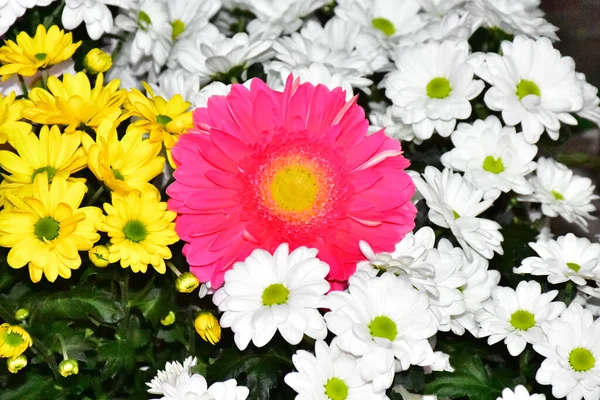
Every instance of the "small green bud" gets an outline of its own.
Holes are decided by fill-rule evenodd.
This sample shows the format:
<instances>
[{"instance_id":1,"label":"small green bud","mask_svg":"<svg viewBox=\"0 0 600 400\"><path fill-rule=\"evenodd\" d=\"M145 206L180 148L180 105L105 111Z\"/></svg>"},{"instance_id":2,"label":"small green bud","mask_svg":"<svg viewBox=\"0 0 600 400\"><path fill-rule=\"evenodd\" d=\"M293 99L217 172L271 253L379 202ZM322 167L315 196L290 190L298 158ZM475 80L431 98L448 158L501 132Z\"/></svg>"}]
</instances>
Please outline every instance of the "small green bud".
<instances>
[{"instance_id":1,"label":"small green bud","mask_svg":"<svg viewBox=\"0 0 600 400\"><path fill-rule=\"evenodd\" d=\"M167 326L171 325L175 322L176 318L175 314L173 311L169 311L169 313L163 318L160 321L163 326Z\"/></svg>"},{"instance_id":2,"label":"small green bud","mask_svg":"<svg viewBox=\"0 0 600 400\"><path fill-rule=\"evenodd\" d=\"M7 365L9 372L15 374L26 366L28 362L27 358L25 355L21 354L21 355L7 359Z\"/></svg>"},{"instance_id":3,"label":"small green bud","mask_svg":"<svg viewBox=\"0 0 600 400\"><path fill-rule=\"evenodd\" d=\"M70 376L71 375L77 375L79 371L79 368L78 361L74 359L64 359L59 365L59 372L61 376L66 377Z\"/></svg>"},{"instance_id":4,"label":"small green bud","mask_svg":"<svg viewBox=\"0 0 600 400\"><path fill-rule=\"evenodd\" d=\"M15 313L15 318L20 321L22 321L26 320L29 316L29 311L26 309L24 308L20 308L22 309L18 309Z\"/></svg>"}]
</instances>

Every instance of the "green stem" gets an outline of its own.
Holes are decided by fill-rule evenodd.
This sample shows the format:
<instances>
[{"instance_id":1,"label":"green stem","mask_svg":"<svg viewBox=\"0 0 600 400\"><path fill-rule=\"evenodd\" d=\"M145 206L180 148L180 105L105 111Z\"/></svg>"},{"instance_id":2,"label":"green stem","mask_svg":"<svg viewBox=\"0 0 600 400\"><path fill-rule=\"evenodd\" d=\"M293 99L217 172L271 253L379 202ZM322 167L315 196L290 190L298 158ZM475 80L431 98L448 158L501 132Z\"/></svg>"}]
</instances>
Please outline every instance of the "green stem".
<instances>
[{"instance_id":1,"label":"green stem","mask_svg":"<svg viewBox=\"0 0 600 400\"><path fill-rule=\"evenodd\" d=\"M46 91L48 88L48 74L47 70L42 70L41 74L42 76L42 81L43 87Z\"/></svg>"},{"instance_id":2,"label":"green stem","mask_svg":"<svg viewBox=\"0 0 600 400\"><path fill-rule=\"evenodd\" d=\"M95 203L105 190L104 186L100 186L100 187L94 194L90 200L87 205L90 206L95 204Z\"/></svg>"},{"instance_id":3,"label":"green stem","mask_svg":"<svg viewBox=\"0 0 600 400\"><path fill-rule=\"evenodd\" d=\"M21 86L23 93L24 98L28 98L29 92L25 81L23 77L24 76L19 75L18 76Z\"/></svg>"},{"instance_id":4,"label":"green stem","mask_svg":"<svg viewBox=\"0 0 600 400\"><path fill-rule=\"evenodd\" d=\"M124 326L123 333L124 336L128 330L129 316L130 311L129 300L129 290L128 286L129 282L129 275L131 274L127 270L125 276L123 280L119 282L121 289L121 303L125 310Z\"/></svg>"},{"instance_id":5,"label":"green stem","mask_svg":"<svg viewBox=\"0 0 600 400\"><path fill-rule=\"evenodd\" d=\"M56 335L60 343L62 355L64 360L68 360L68 355L66 350L66 346L64 340L60 334L58 334Z\"/></svg>"},{"instance_id":6,"label":"green stem","mask_svg":"<svg viewBox=\"0 0 600 400\"><path fill-rule=\"evenodd\" d=\"M569 280L566 284L565 291L566 296L565 297L565 303L567 307L569 306L573 299L573 293L574 285L573 281Z\"/></svg>"},{"instance_id":7,"label":"green stem","mask_svg":"<svg viewBox=\"0 0 600 400\"><path fill-rule=\"evenodd\" d=\"M53 356L51 356L50 350L46 348L41 341L32 336L33 347L44 359L50 368L54 377L55 381L59 380L57 372L58 368L56 361Z\"/></svg>"},{"instance_id":8,"label":"green stem","mask_svg":"<svg viewBox=\"0 0 600 400\"><path fill-rule=\"evenodd\" d=\"M171 261L167 261L166 263L167 265L172 271L176 276L177 277L181 276L182 275L180 271L174 265Z\"/></svg>"}]
</instances>

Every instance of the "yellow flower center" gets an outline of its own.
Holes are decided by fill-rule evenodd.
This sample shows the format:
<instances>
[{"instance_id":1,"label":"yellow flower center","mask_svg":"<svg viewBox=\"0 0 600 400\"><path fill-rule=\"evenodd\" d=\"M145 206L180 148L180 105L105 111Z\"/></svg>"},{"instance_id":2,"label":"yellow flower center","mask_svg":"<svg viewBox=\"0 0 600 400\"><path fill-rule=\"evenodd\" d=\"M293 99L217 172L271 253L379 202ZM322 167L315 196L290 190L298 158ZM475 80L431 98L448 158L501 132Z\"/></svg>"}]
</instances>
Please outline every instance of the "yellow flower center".
<instances>
[{"instance_id":1,"label":"yellow flower center","mask_svg":"<svg viewBox=\"0 0 600 400\"><path fill-rule=\"evenodd\" d=\"M185 30L185 23L179 19L178 19L171 23L172 29L172 40L175 41L179 35L181 35Z\"/></svg>"},{"instance_id":2,"label":"yellow flower center","mask_svg":"<svg viewBox=\"0 0 600 400\"><path fill-rule=\"evenodd\" d=\"M569 363L574 370L578 372L583 372L587 371L591 369L595 366L595 358L593 354L587 349L580 347L572 350L569 355Z\"/></svg>"},{"instance_id":3,"label":"yellow flower center","mask_svg":"<svg viewBox=\"0 0 600 400\"><path fill-rule=\"evenodd\" d=\"M370 332L373 337L385 338L391 341L394 341L398 333L396 323L387 316L377 316L372 320L368 326Z\"/></svg>"},{"instance_id":4,"label":"yellow flower center","mask_svg":"<svg viewBox=\"0 0 600 400\"><path fill-rule=\"evenodd\" d=\"M535 318L533 314L528 311L524 310L518 310L511 315L510 323L513 327L519 330L525 331L529 329L535 325Z\"/></svg>"},{"instance_id":5,"label":"yellow flower center","mask_svg":"<svg viewBox=\"0 0 600 400\"><path fill-rule=\"evenodd\" d=\"M287 302L289 295L289 291L283 284L277 283L268 286L264 291L262 297L263 305L268 306L283 304Z\"/></svg>"},{"instance_id":6,"label":"yellow flower center","mask_svg":"<svg viewBox=\"0 0 600 400\"><path fill-rule=\"evenodd\" d=\"M438 99L442 99L447 98L450 94L452 90L450 83L448 79L444 77L438 77L431 80L428 84L426 88L427 96L430 98Z\"/></svg>"},{"instance_id":7,"label":"yellow flower center","mask_svg":"<svg viewBox=\"0 0 600 400\"><path fill-rule=\"evenodd\" d=\"M484 170L495 174L499 174L505 170L505 168L501 158L500 157L496 158L490 155L485 158L483 164L483 168Z\"/></svg>"},{"instance_id":8,"label":"yellow flower center","mask_svg":"<svg viewBox=\"0 0 600 400\"><path fill-rule=\"evenodd\" d=\"M345 400L348 395L348 387L346 383L342 380L338 378L334 377L327 381L327 382L324 386L325 391L325 395L331 400Z\"/></svg>"},{"instance_id":9,"label":"yellow flower center","mask_svg":"<svg viewBox=\"0 0 600 400\"><path fill-rule=\"evenodd\" d=\"M396 32L394 24L392 22L385 18L374 18L372 21L372 26L377 29L381 31L387 36L391 36Z\"/></svg>"},{"instance_id":10,"label":"yellow flower center","mask_svg":"<svg viewBox=\"0 0 600 400\"><path fill-rule=\"evenodd\" d=\"M575 272L577 273L581 268L581 266L579 264L570 262L568 263L567 264L568 268L569 268Z\"/></svg>"},{"instance_id":11,"label":"yellow flower center","mask_svg":"<svg viewBox=\"0 0 600 400\"><path fill-rule=\"evenodd\" d=\"M31 182L33 183L34 180L37 175L41 173L46 172L48 177L48 182L52 181L57 171L55 167L49 166L48 166L36 169L32 175Z\"/></svg>"},{"instance_id":12,"label":"yellow flower center","mask_svg":"<svg viewBox=\"0 0 600 400\"><path fill-rule=\"evenodd\" d=\"M19 334L12 331L5 333L2 338L2 341L7 345L12 348L18 347L23 345L25 342L24 338Z\"/></svg>"},{"instance_id":13,"label":"yellow flower center","mask_svg":"<svg viewBox=\"0 0 600 400\"><path fill-rule=\"evenodd\" d=\"M151 19L150 18L146 12L142 11L140 11L138 15L138 19L137 21L138 27L144 31L147 31L150 27L152 23Z\"/></svg>"},{"instance_id":14,"label":"yellow flower center","mask_svg":"<svg viewBox=\"0 0 600 400\"><path fill-rule=\"evenodd\" d=\"M35 223L34 228L34 232L40 241L49 241L55 239L59 234L60 225L54 218L50 217L45 217L40 219Z\"/></svg>"},{"instance_id":15,"label":"yellow flower center","mask_svg":"<svg viewBox=\"0 0 600 400\"><path fill-rule=\"evenodd\" d=\"M143 241L146 237L148 233L145 225L141 221L137 220L129 220L125 225L123 229L123 234L124 232L126 238L134 242L139 242Z\"/></svg>"},{"instance_id":16,"label":"yellow flower center","mask_svg":"<svg viewBox=\"0 0 600 400\"><path fill-rule=\"evenodd\" d=\"M454 220L455 220L461 217L459 213L454 210L452 210L454 218Z\"/></svg>"},{"instance_id":17,"label":"yellow flower center","mask_svg":"<svg viewBox=\"0 0 600 400\"><path fill-rule=\"evenodd\" d=\"M172 118L166 115L157 115L156 117L156 121L161 124L164 125L165 125L172 121Z\"/></svg>"},{"instance_id":18,"label":"yellow flower center","mask_svg":"<svg viewBox=\"0 0 600 400\"><path fill-rule=\"evenodd\" d=\"M124 177L121 172L111 167L111 171L112 171L115 178L116 179L122 181L124 181Z\"/></svg>"},{"instance_id":19,"label":"yellow flower center","mask_svg":"<svg viewBox=\"0 0 600 400\"><path fill-rule=\"evenodd\" d=\"M45 53L37 53L36 55L35 53L35 58L39 60L40 61L44 61L47 56L47 54Z\"/></svg>"},{"instance_id":20,"label":"yellow flower center","mask_svg":"<svg viewBox=\"0 0 600 400\"><path fill-rule=\"evenodd\" d=\"M280 208L286 211L301 212L312 208L316 200L318 192L318 186L317 179L311 170L303 166L297 165L285 167L278 171L275 175L271 183L270 189L272 198Z\"/></svg>"},{"instance_id":21,"label":"yellow flower center","mask_svg":"<svg viewBox=\"0 0 600 400\"><path fill-rule=\"evenodd\" d=\"M539 97L541 93L539 88L535 82L528 80L522 79L516 88L516 93L520 100L529 95L534 95Z\"/></svg>"},{"instance_id":22,"label":"yellow flower center","mask_svg":"<svg viewBox=\"0 0 600 400\"><path fill-rule=\"evenodd\" d=\"M565 200L564 196L560 193L554 190L551 191L551 192L555 199L558 200Z\"/></svg>"}]
</instances>

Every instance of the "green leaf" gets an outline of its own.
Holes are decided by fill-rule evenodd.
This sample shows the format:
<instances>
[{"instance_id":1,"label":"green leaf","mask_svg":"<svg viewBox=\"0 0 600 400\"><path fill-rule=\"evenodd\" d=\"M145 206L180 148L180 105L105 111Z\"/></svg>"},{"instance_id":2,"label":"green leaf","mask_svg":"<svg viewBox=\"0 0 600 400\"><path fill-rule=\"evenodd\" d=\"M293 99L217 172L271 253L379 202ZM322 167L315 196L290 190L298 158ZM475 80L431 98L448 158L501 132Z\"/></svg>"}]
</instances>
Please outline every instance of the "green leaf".
<instances>
[{"instance_id":1,"label":"green leaf","mask_svg":"<svg viewBox=\"0 0 600 400\"><path fill-rule=\"evenodd\" d=\"M156 288L144 293L143 297L131 298L131 306L136 307L142 312L143 316L151 322L155 326L159 326L160 320L168 314L170 305L173 303L171 297L172 291Z\"/></svg>"},{"instance_id":2,"label":"green leaf","mask_svg":"<svg viewBox=\"0 0 600 400\"><path fill-rule=\"evenodd\" d=\"M135 349L126 342L121 340L108 342L101 346L98 351L98 358L106 363L105 364L101 371L102 375L113 378L120 372L124 370L127 371L131 371L135 366Z\"/></svg>"},{"instance_id":3,"label":"green leaf","mask_svg":"<svg viewBox=\"0 0 600 400\"><path fill-rule=\"evenodd\" d=\"M30 373L26 375L22 385L17 387L11 386L9 390L3 391L0 395L0 400L12 400L35 399L40 399L57 398L52 395L56 392L53 380L46 376L44 377L34 373ZM22 374L25 371L21 371Z\"/></svg>"},{"instance_id":4,"label":"green leaf","mask_svg":"<svg viewBox=\"0 0 600 400\"><path fill-rule=\"evenodd\" d=\"M42 320L68 319L69 320L86 320L93 318L100 322L109 324L115 323L124 318L125 314L121 304L114 299L115 294L88 286L86 287L81 287L71 290L48 295L44 295L42 299L35 297L30 300L30 309L35 310L37 319Z\"/></svg>"}]
</instances>

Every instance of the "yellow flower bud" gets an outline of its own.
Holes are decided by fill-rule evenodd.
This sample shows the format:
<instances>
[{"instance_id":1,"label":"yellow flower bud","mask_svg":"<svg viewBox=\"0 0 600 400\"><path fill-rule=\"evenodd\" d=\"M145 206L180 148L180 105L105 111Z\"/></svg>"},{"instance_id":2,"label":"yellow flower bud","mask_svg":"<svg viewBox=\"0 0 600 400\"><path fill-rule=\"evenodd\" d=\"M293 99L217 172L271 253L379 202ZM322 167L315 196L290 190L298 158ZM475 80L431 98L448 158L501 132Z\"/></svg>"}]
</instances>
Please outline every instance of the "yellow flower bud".
<instances>
[{"instance_id":1,"label":"yellow flower bud","mask_svg":"<svg viewBox=\"0 0 600 400\"><path fill-rule=\"evenodd\" d=\"M15 313L15 318L20 321L23 321L27 319L29 315L29 311L27 309L21 308L22 309L18 309Z\"/></svg>"},{"instance_id":2,"label":"yellow flower bud","mask_svg":"<svg viewBox=\"0 0 600 400\"><path fill-rule=\"evenodd\" d=\"M162 319L160 321L163 326L168 326L174 323L176 319L175 313L173 311L169 311L169 313Z\"/></svg>"},{"instance_id":3,"label":"yellow flower bud","mask_svg":"<svg viewBox=\"0 0 600 400\"><path fill-rule=\"evenodd\" d=\"M24 355L21 355L7 359L7 365L9 372L15 374L27 365L28 361L26 356Z\"/></svg>"},{"instance_id":4,"label":"yellow flower bud","mask_svg":"<svg viewBox=\"0 0 600 400\"><path fill-rule=\"evenodd\" d=\"M0 358L9 358L16 357L22 354L26 349L32 345L32 341L28 332L20 326L15 326L5 323L0 326Z\"/></svg>"},{"instance_id":5,"label":"yellow flower bud","mask_svg":"<svg viewBox=\"0 0 600 400\"><path fill-rule=\"evenodd\" d=\"M186 272L177 277L176 282L176 288L178 292L185 293L190 293L198 287L200 283L196 276L190 272Z\"/></svg>"},{"instance_id":6,"label":"yellow flower bud","mask_svg":"<svg viewBox=\"0 0 600 400\"><path fill-rule=\"evenodd\" d=\"M218 321L214 315L210 312L202 312L195 318L194 325L196 330L200 337L205 341L210 343L214 345L220 341L221 337L221 327Z\"/></svg>"},{"instance_id":7,"label":"yellow flower bud","mask_svg":"<svg viewBox=\"0 0 600 400\"><path fill-rule=\"evenodd\" d=\"M107 247L102 245L97 245L92 248L88 253L90 261L97 267L103 268L109 265L108 256L109 258L109 251Z\"/></svg>"},{"instance_id":8,"label":"yellow flower bud","mask_svg":"<svg viewBox=\"0 0 600 400\"><path fill-rule=\"evenodd\" d=\"M105 72L112 67L112 57L108 54L97 48L94 48L88 52L84 59L83 63L85 67L89 73L94 74Z\"/></svg>"},{"instance_id":9,"label":"yellow flower bud","mask_svg":"<svg viewBox=\"0 0 600 400\"><path fill-rule=\"evenodd\" d=\"M79 368L78 361L74 359L64 359L59 365L59 372L61 376L66 377L70 376L71 375L77 375L79 371Z\"/></svg>"}]
</instances>

